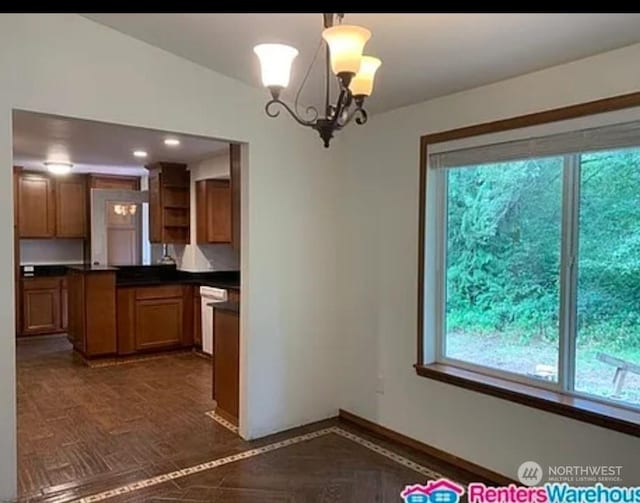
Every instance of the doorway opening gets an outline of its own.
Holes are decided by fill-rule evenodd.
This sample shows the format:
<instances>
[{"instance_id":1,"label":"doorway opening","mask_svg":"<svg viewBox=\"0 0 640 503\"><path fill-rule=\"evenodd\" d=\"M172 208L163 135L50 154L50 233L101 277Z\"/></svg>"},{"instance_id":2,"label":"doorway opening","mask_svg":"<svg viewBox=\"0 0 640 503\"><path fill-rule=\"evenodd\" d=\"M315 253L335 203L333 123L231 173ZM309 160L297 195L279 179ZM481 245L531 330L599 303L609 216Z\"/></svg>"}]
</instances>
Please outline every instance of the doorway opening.
<instances>
[{"instance_id":1,"label":"doorway opening","mask_svg":"<svg viewBox=\"0 0 640 503\"><path fill-rule=\"evenodd\" d=\"M162 472L164 465L189 457L207 459L218 449L237 438L240 404L240 193L241 144L205 137L15 110L13 114L15 291L18 418L18 484L20 498L36 497L91 485L109 484L109 478ZM203 299L200 288L214 288L221 292L220 299Z\"/></svg>"}]
</instances>

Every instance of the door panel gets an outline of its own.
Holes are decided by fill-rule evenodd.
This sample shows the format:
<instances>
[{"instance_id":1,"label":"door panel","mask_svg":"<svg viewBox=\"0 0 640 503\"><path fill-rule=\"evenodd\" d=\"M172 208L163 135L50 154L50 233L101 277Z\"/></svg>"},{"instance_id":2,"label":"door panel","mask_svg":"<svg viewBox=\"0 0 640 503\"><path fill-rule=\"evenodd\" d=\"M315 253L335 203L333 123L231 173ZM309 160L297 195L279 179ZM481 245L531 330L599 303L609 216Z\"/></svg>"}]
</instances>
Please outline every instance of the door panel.
<instances>
[{"instance_id":1,"label":"door panel","mask_svg":"<svg viewBox=\"0 0 640 503\"><path fill-rule=\"evenodd\" d=\"M23 295L23 333L27 334L50 333L59 331L61 322L60 317L60 292L58 288L24 290Z\"/></svg>"},{"instance_id":2,"label":"door panel","mask_svg":"<svg viewBox=\"0 0 640 503\"><path fill-rule=\"evenodd\" d=\"M56 236L63 238L85 238L87 235L86 183L84 177L74 177L66 179L58 179L56 183Z\"/></svg>"},{"instance_id":3,"label":"door panel","mask_svg":"<svg viewBox=\"0 0 640 503\"><path fill-rule=\"evenodd\" d=\"M25 174L20 176L18 183L18 213L19 217L18 228L20 238L51 238L55 236L55 215L53 181L45 176Z\"/></svg>"},{"instance_id":4,"label":"door panel","mask_svg":"<svg viewBox=\"0 0 640 503\"><path fill-rule=\"evenodd\" d=\"M179 346L182 338L183 318L183 301L181 296L180 298L141 300L136 301L136 350L141 351L166 347Z\"/></svg>"},{"instance_id":5,"label":"door panel","mask_svg":"<svg viewBox=\"0 0 640 503\"><path fill-rule=\"evenodd\" d=\"M139 263L138 256L139 256L138 245L138 234L135 229L108 228L107 233L107 250L108 264L113 265L134 265Z\"/></svg>"}]
</instances>

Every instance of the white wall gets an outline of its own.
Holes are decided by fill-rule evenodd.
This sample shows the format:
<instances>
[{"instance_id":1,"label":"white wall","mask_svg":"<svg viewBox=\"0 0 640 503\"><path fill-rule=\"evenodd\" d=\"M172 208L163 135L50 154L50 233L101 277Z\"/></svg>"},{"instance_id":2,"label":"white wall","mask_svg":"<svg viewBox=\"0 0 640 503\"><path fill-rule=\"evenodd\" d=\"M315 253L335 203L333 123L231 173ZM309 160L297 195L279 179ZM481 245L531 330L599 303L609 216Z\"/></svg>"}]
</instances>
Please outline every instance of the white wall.
<instances>
[{"instance_id":1,"label":"white wall","mask_svg":"<svg viewBox=\"0 0 640 503\"><path fill-rule=\"evenodd\" d=\"M251 438L336 414L337 384L337 335L335 323L336 258L335 237L338 168L333 151L323 149L315 133L300 127L285 117L270 120L262 110L269 94L225 77L76 15L0 15L0 165L7 167L0 174L0 500L16 495L16 426L12 249L11 108L23 109L244 142L243 181L241 368L241 433Z\"/></svg>"},{"instance_id":2,"label":"white wall","mask_svg":"<svg viewBox=\"0 0 640 503\"><path fill-rule=\"evenodd\" d=\"M20 239L20 259L21 265L52 264L67 264L80 263L84 261L83 248L83 240L77 239Z\"/></svg>"},{"instance_id":3,"label":"white wall","mask_svg":"<svg viewBox=\"0 0 640 503\"><path fill-rule=\"evenodd\" d=\"M365 128L352 127L343 139L344 163L341 172L342 203L340 273L342 298L340 320L344 376L341 380L341 407L441 449L514 478L520 462L531 459L541 463L594 464L608 463L625 465L625 483L640 483L637 459L640 448L640 439L417 376L411 366L416 362L419 139L421 135L640 90L640 44L616 51L372 117ZM383 395L376 392L379 376L383 377Z\"/></svg>"},{"instance_id":4,"label":"white wall","mask_svg":"<svg viewBox=\"0 0 640 503\"><path fill-rule=\"evenodd\" d=\"M190 244L184 245L170 245L170 253L176 260L178 269L192 272L209 271L219 271L238 270L240 266L240 254L229 244L197 244L196 225L196 194L195 187L196 181L213 178L230 179L230 165L229 148L216 153L211 157L189 165L191 190L190 195L190 221L191 229Z\"/></svg>"}]
</instances>

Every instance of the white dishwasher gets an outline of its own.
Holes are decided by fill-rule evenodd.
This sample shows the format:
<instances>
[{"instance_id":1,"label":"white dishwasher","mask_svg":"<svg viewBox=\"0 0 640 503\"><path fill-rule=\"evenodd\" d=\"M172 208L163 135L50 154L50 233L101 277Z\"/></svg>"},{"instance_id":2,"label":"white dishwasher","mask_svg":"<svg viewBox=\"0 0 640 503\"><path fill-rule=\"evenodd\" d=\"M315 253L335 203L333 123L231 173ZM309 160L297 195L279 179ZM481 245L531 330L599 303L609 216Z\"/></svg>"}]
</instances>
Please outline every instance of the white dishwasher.
<instances>
[{"instance_id":1,"label":"white dishwasher","mask_svg":"<svg viewBox=\"0 0 640 503\"><path fill-rule=\"evenodd\" d=\"M212 355L213 353L213 309L208 304L215 302L226 302L228 299L227 291L228 290L205 286L200 286L201 304L202 343L202 351L207 354Z\"/></svg>"}]
</instances>

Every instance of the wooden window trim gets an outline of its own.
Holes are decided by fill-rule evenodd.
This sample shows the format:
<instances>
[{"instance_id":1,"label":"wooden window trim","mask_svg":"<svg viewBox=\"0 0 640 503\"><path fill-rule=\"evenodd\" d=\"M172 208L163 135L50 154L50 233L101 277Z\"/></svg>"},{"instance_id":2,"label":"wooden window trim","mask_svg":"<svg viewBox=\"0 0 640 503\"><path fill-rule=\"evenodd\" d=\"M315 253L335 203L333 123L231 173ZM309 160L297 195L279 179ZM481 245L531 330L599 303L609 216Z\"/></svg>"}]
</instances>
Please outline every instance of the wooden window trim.
<instances>
[{"instance_id":1,"label":"wooden window trim","mask_svg":"<svg viewBox=\"0 0 640 503\"><path fill-rule=\"evenodd\" d=\"M549 412L554 413L634 436L640 437L640 412L608 404L587 398L568 395L558 392L479 373L453 366L439 363L423 365L414 365L418 375L531 407Z\"/></svg>"},{"instance_id":2,"label":"wooden window trim","mask_svg":"<svg viewBox=\"0 0 640 503\"><path fill-rule=\"evenodd\" d=\"M437 143L582 117L640 106L640 92L626 94L500 120L424 135L420 139L419 174L418 285L417 362L414 366L418 375L568 417L600 426L609 429L640 437L640 413L586 398L571 396L556 392L485 375L439 363L425 364L423 335L424 331L424 254L427 164L429 146Z\"/></svg>"}]
</instances>

